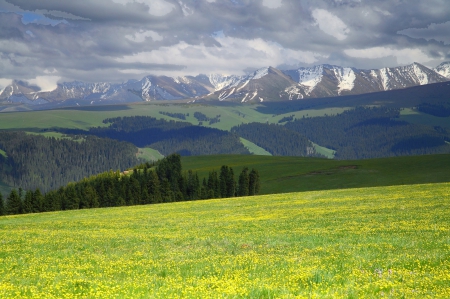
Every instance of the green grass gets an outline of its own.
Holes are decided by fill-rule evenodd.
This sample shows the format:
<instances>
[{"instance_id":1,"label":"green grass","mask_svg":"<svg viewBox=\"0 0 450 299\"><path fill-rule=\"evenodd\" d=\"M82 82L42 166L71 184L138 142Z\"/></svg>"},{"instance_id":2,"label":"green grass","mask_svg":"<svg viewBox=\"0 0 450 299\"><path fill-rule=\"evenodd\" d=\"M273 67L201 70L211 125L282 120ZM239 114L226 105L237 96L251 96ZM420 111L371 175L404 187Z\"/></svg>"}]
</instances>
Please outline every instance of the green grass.
<instances>
[{"instance_id":1,"label":"green grass","mask_svg":"<svg viewBox=\"0 0 450 299\"><path fill-rule=\"evenodd\" d=\"M164 156L158 151L154 149L148 148L139 148L138 151L137 157L140 158L144 159L148 161L156 161L163 158Z\"/></svg>"},{"instance_id":2,"label":"green grass","mask_svg":"<svg viewBox=\"0 0 450 299\"><path fill-rule=\"evenodd\" d=\"M406 108L407 109L402 109L400 113L400 120L415 124L420 124L434 126L439 126L450 129L450 117L438 117L423 113L420 112L412 109Z\"/></svg>"},{"instance_id":3,"label":"green grass","mask_svg":"<svg viewBox=\"0 0 450 299\"><path fill-rule=\"evenodd\" d=\"M323 147L317 144L313 143L314 148L316 152L330 159L333 159L335 156L336 151L333 150L325 147Z\"/></svg>"},{"instance_id":4,"label":"green grass","mask_svg":"<svg viewBox=\"0 0 450 299\"><path fill-rule=\"evenodd\" d=\"M5 158L7 158L8 157L5 151L1 149L0 150L0 155L4 157Z\"/></svg>"},{"instance_id":5,"label":"green grass","mask_svg":"<svg viewBox=\"0 0 450 299\"><path fill-rule=\"evenodd\" d=\"M207 176L212 169L219 170L222 165L228 165L234 169L235 175L239 174L243 167L255 168L259 171L262 185L261 192L263 194L316 190L381 186L427 183L450 182L450 171L448 167L450 163L450 153L441 155L428 155L359 160L333 160L313 158L265 156L250 156L228 155L192 157L182 157L182 163L183 169L191 169L198 172L200 179Z\"/></svg>"},{"instance_id":6,"label":"green grass","mask_svg":"<svg viewBox=\"0 0 450 299\"><path fill-rule=\"evenodd\" d=\"M450 298L450 223L450 184L437 184L322 191L130 207L84 210L0 217L0 298L8 298Z\"/></svg>"},{"instance_id":7,"label":"green grass","mask_svg":"<svg viewBox=\"0 0 450 299\"><path fill-rule=\"evenodd\" d=\"M91 127L106 126L101 121L107 118L129 116L150 116L169 120L182 121L179 119L160 114L159 111L164 112L190 114L185 121L198 125L198 121L194 116L194 112L200 112L211 118L221 115L220 122L210 125L205 121L202 125L225 130L230 130L234 126L244 123L257 122L262 122L277 123L281 118L294 114L296 118L328 115L341 113L349 108L331 108L312 110L304 110L288 113L276 115L264 114L257 111L258 105L231 105L217 106L206 104L183 104L151 103L144 103L125 105L92 107L38 111L0 113L0 128L5 129L22 129L34 131L33 130L56 127L62 128L83 129L85 130Z\"/></svg>"},{"instance_id":8,"label":"green grass","mask_svg":"<svg viewBox=\"0 0 450 299\"><path fill-rule=\"evenodd\" d=\"M268 152L262 148L251 142L243 138L240 138L241 141L244 145L250 152L251 153L255 155L271 156L272 154Z\"/></svg>"}]
</instances>

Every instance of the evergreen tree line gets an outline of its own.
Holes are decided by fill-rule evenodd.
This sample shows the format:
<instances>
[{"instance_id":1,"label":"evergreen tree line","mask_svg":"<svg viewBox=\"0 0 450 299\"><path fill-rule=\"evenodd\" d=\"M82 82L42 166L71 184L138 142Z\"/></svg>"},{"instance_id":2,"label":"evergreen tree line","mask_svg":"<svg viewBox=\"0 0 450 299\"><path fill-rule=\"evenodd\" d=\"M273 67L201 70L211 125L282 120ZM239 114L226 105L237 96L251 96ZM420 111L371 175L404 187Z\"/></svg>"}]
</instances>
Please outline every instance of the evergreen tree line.
<instances>
[{"instance_id":1,"label":"evergreen tree line","mask_svg":"<svg viewBox=\"0 0 450 299\"><path fill-rule=\"evenodd\" d=\"M367 108L362 106L337 115L299 119L286 123L284 127L305 136L313 142L336 151L335 159L361 159L407 155L416 155L446 153L450 153L450 145L445 142L450 140L450 134L445 128L419 124L413 124L400 120L400 110L396 108L377 107Z\"/></svg>"},{"instance_id":2,"label":"evergreen tree line","mask_svg":"<svg viewBox=\"0 0 450 299\"><path fill-rule=\"evenodd\" d=\"M200 112L194 112L194 117L199 121L199 125L202 125L204 121L205 122L209 122L209 125L211 125L215 123L220 122L220 119L221 115L217 115L213 118L208 117L204 114Z\"/></svg>"},{"instance_id":3,"label":"evergreen tree line","mask_svg":"<svg viewBox=\"0 0 450 299\"><path fill-rule=\"evenodd\" d=\"M138 147L150 147L158 150L161 154L166 155L177 152L184 156L189 155L235 154L251 154L240 141L239 136L229 132L217 129L197 126L184 122L168 121L145 116L134 116L132 117L119 117L106 119L102 122L110 124L107 128L102 127L92 128L88 131L69 129L58 129L58 131L68 134L83 134L93 135L104 138L108 138L132 143Z\"/></svg>"},{"instance_id":4,"label":"evergreen tree line","mask_svg":"<svg viewBox=\"0 0 450 299\"><path fill-rule=\"evenodd\" d=\"M186 116L189 116L189 113L185 114L183 113L173 113L169 112L159 111L160 114L175 118L181 119L182 120L186 120Z\"/></svg>"},{"instance_id":5,"label":"evergreen tree line","mask_svg":"<svg viewBox=\"0 0 450 299\"><path fill-rule=\"evenodd\" d=\"M140 163L136 157L137 149L133 144L91 136L87 136L82 140L77 141L66 139L49 138L38 135L31 135L21 132L0 131L0 149L5 151L6 157L0 155L0 179L11 186L20 186L26 190L38 188L44 192L65 185L71 181L78 181L85 177L100 173L112 169L126 169Z\"/></svg>"},{"instance_id":6,"label":"evergreen tree line","mask_svg":"<svg viewBox=\"0 0 450 299\"><path fill-rule=\"evenodd\" d=\"M142 164L129 171L124 173L109 171L82 180L48 192L44 196L38 188L34 192L12 189L5 203L0 194L0 215L4 215L78 209L137 205L216 198L224 198L238 196L249 196L258 194L260 189L260 180L258 171L254 169L243 168L237 182L232 168L224 165L219 172L211 171L208 176L200 182L198 175L191 170L183 173L179 154L172 154L158 162L155 166L148 163Z\"/></svg>"},{"instance_id":7,"label":"evergreen tree line","mask_svg":"<svg viewBox=\"0 0 450 299\"><path fill-rule=\"evenodd\" d=\"M450 104L448 103L430 104L432 103L423 103L417 106L416 105L416 109L421 112L432 115L438 117L449 117L450 115Z\"/></svg>"},{"instance_id":8,"label":"evergreen tree line","mask_svg":"<svg viewBox=\"0 0 450 299\"><path fill-rule=\"evenodd\" d=\"M254 122L247 124L243 124L233 127L231 131L263 148L274 156L315 156L320 157L321 155L315 152L313 145L304 135L288 129L283 126L275 124L259 123Z\"/></svg>"}]
</instances>

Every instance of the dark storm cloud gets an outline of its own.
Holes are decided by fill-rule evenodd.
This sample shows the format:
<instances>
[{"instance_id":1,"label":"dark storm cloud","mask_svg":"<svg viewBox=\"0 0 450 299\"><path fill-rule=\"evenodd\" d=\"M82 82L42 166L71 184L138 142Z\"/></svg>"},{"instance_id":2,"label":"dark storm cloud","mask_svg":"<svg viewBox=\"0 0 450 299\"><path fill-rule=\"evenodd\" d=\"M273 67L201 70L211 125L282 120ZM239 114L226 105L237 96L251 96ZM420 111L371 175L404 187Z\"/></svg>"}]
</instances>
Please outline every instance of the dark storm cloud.
<instances>
[{"instance_id":1,"label":"dark storm cloud","mask_svg":"<svg viewBox=\"0 0 450 299\"><path fill-rule=\"evenodd\" d=\"M28 79L47 74L66 80L97 80L95 76L111 80L122 81L130 77L139 78L150 73L176 74L219 71L236 72L271 65L307 65L325 63L366 68L377 68L409 63L413 61L436 64L449 57L450 6L447 1L431 0L382 0L376 1L360 0L137 0L84 0L72 1L50 0L31 1L27 0L0 0L0 79Z\"/></svg>"}]
</instances>

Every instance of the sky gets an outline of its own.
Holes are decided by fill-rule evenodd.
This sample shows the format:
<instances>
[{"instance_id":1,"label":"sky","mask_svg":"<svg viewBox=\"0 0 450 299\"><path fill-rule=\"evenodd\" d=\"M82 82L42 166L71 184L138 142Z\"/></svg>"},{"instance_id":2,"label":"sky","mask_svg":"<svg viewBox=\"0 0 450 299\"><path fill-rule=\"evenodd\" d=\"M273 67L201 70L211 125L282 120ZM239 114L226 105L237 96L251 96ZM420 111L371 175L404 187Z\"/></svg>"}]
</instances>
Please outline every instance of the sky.
<instances>
[{"instance_id":1,"label":"sky","mask_svg":"<svg viewBox=\"0 0 450 299\"><path fill-rule=\"evenodd\" d=\"M323 64L328 64L365 69L391 67L418 62L432 68L450 59L450 4L448 0L76 0L0 0L0 89L15 80L21 80L37 86L43 91L55 89L57 82L83 81L88 82L123 82L130 79L140 79L148 75L180 76L216 73L241 75L259 68L271 66L286 69Z\"/></svg>"}]
</instances>

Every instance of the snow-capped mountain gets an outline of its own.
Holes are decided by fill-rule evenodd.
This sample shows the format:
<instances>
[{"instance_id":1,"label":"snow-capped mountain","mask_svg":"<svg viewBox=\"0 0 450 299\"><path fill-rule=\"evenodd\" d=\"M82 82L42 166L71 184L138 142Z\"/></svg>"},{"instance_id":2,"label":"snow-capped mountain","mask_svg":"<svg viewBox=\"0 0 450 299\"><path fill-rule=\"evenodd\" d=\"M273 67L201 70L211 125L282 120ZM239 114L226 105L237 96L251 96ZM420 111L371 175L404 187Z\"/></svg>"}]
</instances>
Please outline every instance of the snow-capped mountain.
<instances>
[{"instance_id":1,"label":"snow-capped mountain","mask_svg":"<svg viewBox=\"0 0 450 299\"><path fill-rule=\"evenodd\" d=\"M405 88L420 85L449 81L450 79L443 76L435 71L417 63L399 67L368 70L362 70L329 65L321 65L308 68L301 68L297 70L284 71L299 84L288 88L283 92L291 99L297 99L359 94Z\"/></svg>"},{"instance_id":2,"label":"snow-capped mountain","mask_svg":"<svg viewBox=\"0 0 450 299\"><path fill-rule=\"evenodd\" d=\"M443 76L449 79L450 79L450 62L444 62L440 64L440 65L433 69L434 71Z\"/></svg>"},{"instance_id":3,"label":"snow-capped mountain","mask_svg":"<svg viewBox=\"0 0 450 299\"><path fill-rule=\"evenodd\" d=\"M432 70L418 63L398 67L367 70L329 65L321 65L282 71L272 67L261 68L248 75L222 75L218 74L176 77L158 76L147 76L140 80L131 80L120 84L106 83L86 83L78 81L58 84L55 90L49 91L40 91L39 88L22 81L15 81L10 85L0 91L0 101L4 107L11 104L29 109L81 105L124 103L142 101L194 99L199 100L211 100L245 102L255 102L289 100L359 94L405 88L420 85L450 81L450 62L445 62Z\"/></svg>"},{"instance_id":4,"label":"snow-capped mountain","mask_svg":"<svg viewBox=\"0 0 450 299\"><path fill-rule=\"evenodd\" d=\"M295 83L290 77L284 74L279 70L272 67L259 69L248 75L244 76L228 76L220 77L220 75L211 75L209 79L213 78L212 82L215 87L215 92L206 97L210 99L217 99L221 101L227 100L245 102L252 102L256 101L261 102L265 100L269 100L279 97L279 91L288 87Z\"/></svg>"},{"instance_id":5,"label":"snow-capped mountain","mask_svg":"<svg viewBox=\"0 0 450 299\"><path fill-rule=\"evenodd\" d=\"M68 105L104 104L109 103L121 103L142 101L163 100L171 100L191 98L207 94L214 91L214 87L210 84L207 76L203 75L195 77L179 77L175 78L160 76L149 76L145 77L141 80L131 80L121 84L101 83L86 83L78 81L58 84L56 89L48 92L43 92L34 86L30 86L25 82L19 81L15 81L9 86L0 92L0 101L8 103L35 105L47 104L53 106L58 103L64 103Z\"/></svg>"}]
</instances>

